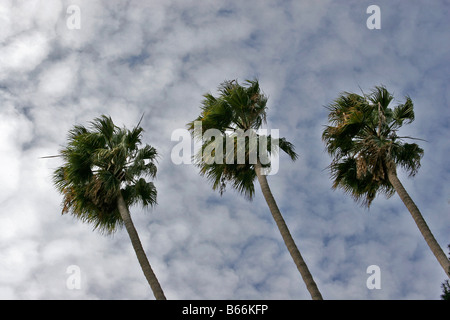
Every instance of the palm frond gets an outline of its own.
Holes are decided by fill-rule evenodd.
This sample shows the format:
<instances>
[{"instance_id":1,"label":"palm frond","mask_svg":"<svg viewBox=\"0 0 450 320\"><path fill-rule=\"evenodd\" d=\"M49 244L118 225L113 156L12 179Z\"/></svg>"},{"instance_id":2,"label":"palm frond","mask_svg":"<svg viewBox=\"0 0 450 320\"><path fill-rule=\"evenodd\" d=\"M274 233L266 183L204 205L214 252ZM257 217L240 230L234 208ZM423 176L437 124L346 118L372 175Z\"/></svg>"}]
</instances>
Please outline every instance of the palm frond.
<instances>
[{"instance_id":1,"label":"palm frond","mask_svg":"<svg viewBox=\"0 0 450 320\"><path fill-rule=\"evenodd\" d=\"M354 158L345 158L340 161L333 161L329 167L330 172L333 180L333 189L341 189L348 194L357 202L363 206L370 207L378 192L379 193L385 194L386 197L390 197L394 194L394 190L391 184L385 180L382 181L374 179L373 174L369 171L360 171L358 167L358 161Z\"/></svg>"},{"instance_id":2,"label":"palm frond","mask_svg":"<svg viewBox=\"0 0 450 320\"><path fill-rule=\"evenodd\" d=\"M408 124L414 121L415 117L412 100L408 97L406 97L406 102L403 104L401 104L394 108L393 113L393 125L395 125L394 129L401 127L404 123Z\"/></svg>"},{"instance_id":3,"label":"palm frond","mask_svg":"<svg viewBox=\"0 0 450 320\"><path fill-rule=\"evenodd\" d=\"M295 147L291 142L287 141L284 137L277 139L279 141L274 142L271 135L267 135L267 150L269 154L273 153L275 154L279 151L274 148L271 146L277 144L279 149L283 150L291 159L293 161L297 160L298 159L298 155L295 151ZM257 140L260 141L260 139Z\"/></svg>"},{"instance_id":4,"label":"palm frond","mask_svg":"<svg viewBox=\"0 0 450 320\"><path fill-rule=\"evenodd\" d=\"M377 86L373 89L371 94L367 97L374 105L378 105L379 102L382 107L384 109L388 108L388 107L390 103L393 99L394 98L392 94L387 90L385 86L381 85L382 86Z\"/></svg>"}]
</instances>

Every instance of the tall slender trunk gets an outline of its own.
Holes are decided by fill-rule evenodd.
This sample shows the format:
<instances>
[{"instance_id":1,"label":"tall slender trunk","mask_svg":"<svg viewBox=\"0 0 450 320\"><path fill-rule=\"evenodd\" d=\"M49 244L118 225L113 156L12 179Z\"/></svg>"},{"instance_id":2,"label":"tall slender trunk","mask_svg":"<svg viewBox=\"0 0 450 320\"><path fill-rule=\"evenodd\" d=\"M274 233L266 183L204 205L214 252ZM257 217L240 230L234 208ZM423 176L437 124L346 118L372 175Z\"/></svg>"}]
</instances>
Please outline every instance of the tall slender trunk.
<instances>
[{"instance_id":1,"label":"tall slender trunk","mask_svg":"<svg viewBox=\"0 0 450 320\"><path fill-rule=\"evenodd\" d=\"M444 252L436 240L424 219L421 213L418 208L413 201L398 178L395 167L391 166L388 170L388 178L390 182L393 186L401 199L409 211L428 245L449 278L450 276L450 263Z\"/></svg>"},{"instance_id":2,"label":"tall slender trunk","mask_svg":"<svg viewBox=\"0 0 450 320\"><path fill-rule=\"evenodd\" d=\"M322 296L306 264L301 255L281 214L267 182L266 175L262 174L261 170L262 168L259 160L255 166L256 174L261 187L262 192L280 232L287 248L297 267L313 300L323 300Z\"/></svg>"},{"instance_id":3,"label":"tall slender trunk","mask_svg":"<svg viewBox=\"0 0 450 320\"><path fill-rule=\"evenodd\" d=\"M166 300L165 296L158 280L150 265L140 240L137 232L132 221L128 208L121 193L118 198L118 208L130 238L137 257L142 269L145 276L152 290L154 295L157 300Z\"/></svg>"}]
</instances>

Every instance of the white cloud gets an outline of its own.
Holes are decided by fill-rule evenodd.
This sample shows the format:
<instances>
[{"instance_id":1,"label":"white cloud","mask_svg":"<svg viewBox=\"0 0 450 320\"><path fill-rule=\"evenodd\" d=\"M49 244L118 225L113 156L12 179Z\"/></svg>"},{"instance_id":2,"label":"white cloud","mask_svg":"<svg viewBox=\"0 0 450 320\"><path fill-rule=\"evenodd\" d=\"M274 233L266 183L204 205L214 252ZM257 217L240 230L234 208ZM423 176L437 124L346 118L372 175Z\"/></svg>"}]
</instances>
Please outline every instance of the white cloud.
<instances>
[{"instance_id":1,"label":"white cloud","mask_svg":"<svg viewBox=\"0 0 450 320\"><path fill-rule=\"evenodd\" d=\"M2 202L17 192L20 182L20 169L22 162L21 152L20 149L22 145L30 141L32 137L32 132L33 124L21 114L10 104L7 101L2 107L0 114L0 154L2 155L0 159L0 175L3 177L0 186L0 202Z\"/></svg>"},{"instance_id":2,"label":"white cloud","mask_svg":"<svg viewBox=\"0 0 450 320\"><path fill-rule=\"evenodd\" d=\"M42 71L39 77L39 88L37 88L38 93L41 94L42 103L74 94L76 95L75 87L79 68L77 60L73 57L69 57L63 61L53 63Z\"/></svg>"},{"instance_id":3,"label":"white cloud","mask_svg":"<svg viewBox=\"0 0 450 320\"><path fill-rule=\"evenodd\" d=\"M6 80L11 73L32 71L37 66L47 57L50 49L47 37L37 32L31 32L29 33L22 34L7 42L2 47L0 53L0 65L2 66L0 70L0 80Z\"/></svg>"}]
</instances>

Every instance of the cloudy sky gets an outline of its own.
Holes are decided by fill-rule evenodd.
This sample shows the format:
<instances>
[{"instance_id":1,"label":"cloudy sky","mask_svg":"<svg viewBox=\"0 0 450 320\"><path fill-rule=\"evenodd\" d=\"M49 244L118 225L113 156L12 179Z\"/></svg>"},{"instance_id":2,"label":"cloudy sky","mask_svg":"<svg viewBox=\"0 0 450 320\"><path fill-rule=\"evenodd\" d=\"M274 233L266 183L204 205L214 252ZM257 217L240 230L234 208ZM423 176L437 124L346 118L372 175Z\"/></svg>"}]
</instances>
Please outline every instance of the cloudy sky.
<instances>
[{"instance_id":1,"label":"cloudy sky","mask_svg":"<svg viewBox=\"0 0 450 320\"><path fill-rule=\"evenodd\" d=\"M448 0L418 1L276 1L58 0L27 1L1 0L0 11L0 299L153 299L124 229L108 237L92 231L92 227L61 213L61 197L52 186L51 173L61 162L57 158L43 159L39 157L56 154L65 142L67 131L75 124L85 124L101 114L109 114L119 126L133 127L143 114L144 142L156 147L160 154L156 183L159 205L150 210L130 209L150 261L168 299L311 299L284 245L259 188L252 203L229 188L222 197L214 191L193 165L176 165L170 160L172 132L197 117L203 93L214 91L223 80L259 78L262 89L269 97L268 128L279 129L281 134L293 143L300 156L296 163L281 155L279 173L268 178L276 199L297 244L325 299L439 299L445 275L398 196L377 198L369 210L360 207L340 191L333 191L326 168L330 161L320 137L327 118L326 106L342 91L369 91L373 86L383 84L395 95L397 103L409 94L415 105L416 121L402 132L428 141L419 143L426 150L419 173L412 180L400 171L400 177L445 252L450 241L450 144L449 140L450 64L450 4ZM381 8L381 30L367 29L367 6L374 4ZM366 283L368 265L380 266L381 289L368 290ZM73 264L80 269L81 288L72 290L66 286ZM71 4L80 9L79 30L70 9Z\"/></svg>"}]
</instances>

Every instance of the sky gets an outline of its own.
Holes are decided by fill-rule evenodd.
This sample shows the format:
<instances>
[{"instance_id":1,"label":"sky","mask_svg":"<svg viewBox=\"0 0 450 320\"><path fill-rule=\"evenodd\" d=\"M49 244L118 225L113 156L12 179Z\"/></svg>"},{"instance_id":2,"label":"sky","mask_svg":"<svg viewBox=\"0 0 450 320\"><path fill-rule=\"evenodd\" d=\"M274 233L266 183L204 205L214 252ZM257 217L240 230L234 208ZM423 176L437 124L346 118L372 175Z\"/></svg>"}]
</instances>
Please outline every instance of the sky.
<instances>
[{"instance_id":1,"label":"sky","mask_svg":"<svg viewBox=\"0 0 450 320\"><path fill-rule=\"evenodd\" d=\"M330 161L320 137L327 120L326 106L342 92L369 92L374 86L384 84L400 104L408 94L415 104L416 121L402 129L403 134L427 140L418 142L425 152L419 172L413 179L400 170L399 176L445 253L450 242L450 144L449 140L450 112L450 4L449 0L417 1L264 1L240 1L26 0L1 0L0 11L0 299L155 299L141 271L125 229L105 237L69 215L61 215L61 197L52 185L51 174L61 163L61 159L40 157L57 154L66 142L67 133L74 124L86 125L101 114L109 114L118 126L135 127L143 113L143 142L154 146L160 154L155 185L158 191L158 205L148 211L135 206L129 209L151 264L168 299L311 299L283 242L258 186L253 201L248 201L229 187L221 197L191 164L174 165L169 154L177 142L171 141L171 133L198 117L203 93L217 93L218 84L227 79L243 80L257 78L268 99L267 129L276 129L294 145L300 157L296 162L281 154L279 171L267 179L291 233L325 299L439 299L446 276L399 197L377 197L369 210L361 207L340 190L333 191L327 169ZM381 29L369 29L366 22L372 15L366 11L371 4L380 7ZM368 289L368 266L379 266L380 289ZM73 270L78 270L79 287L69 286Z\"/></svg>"}]
</instances>

